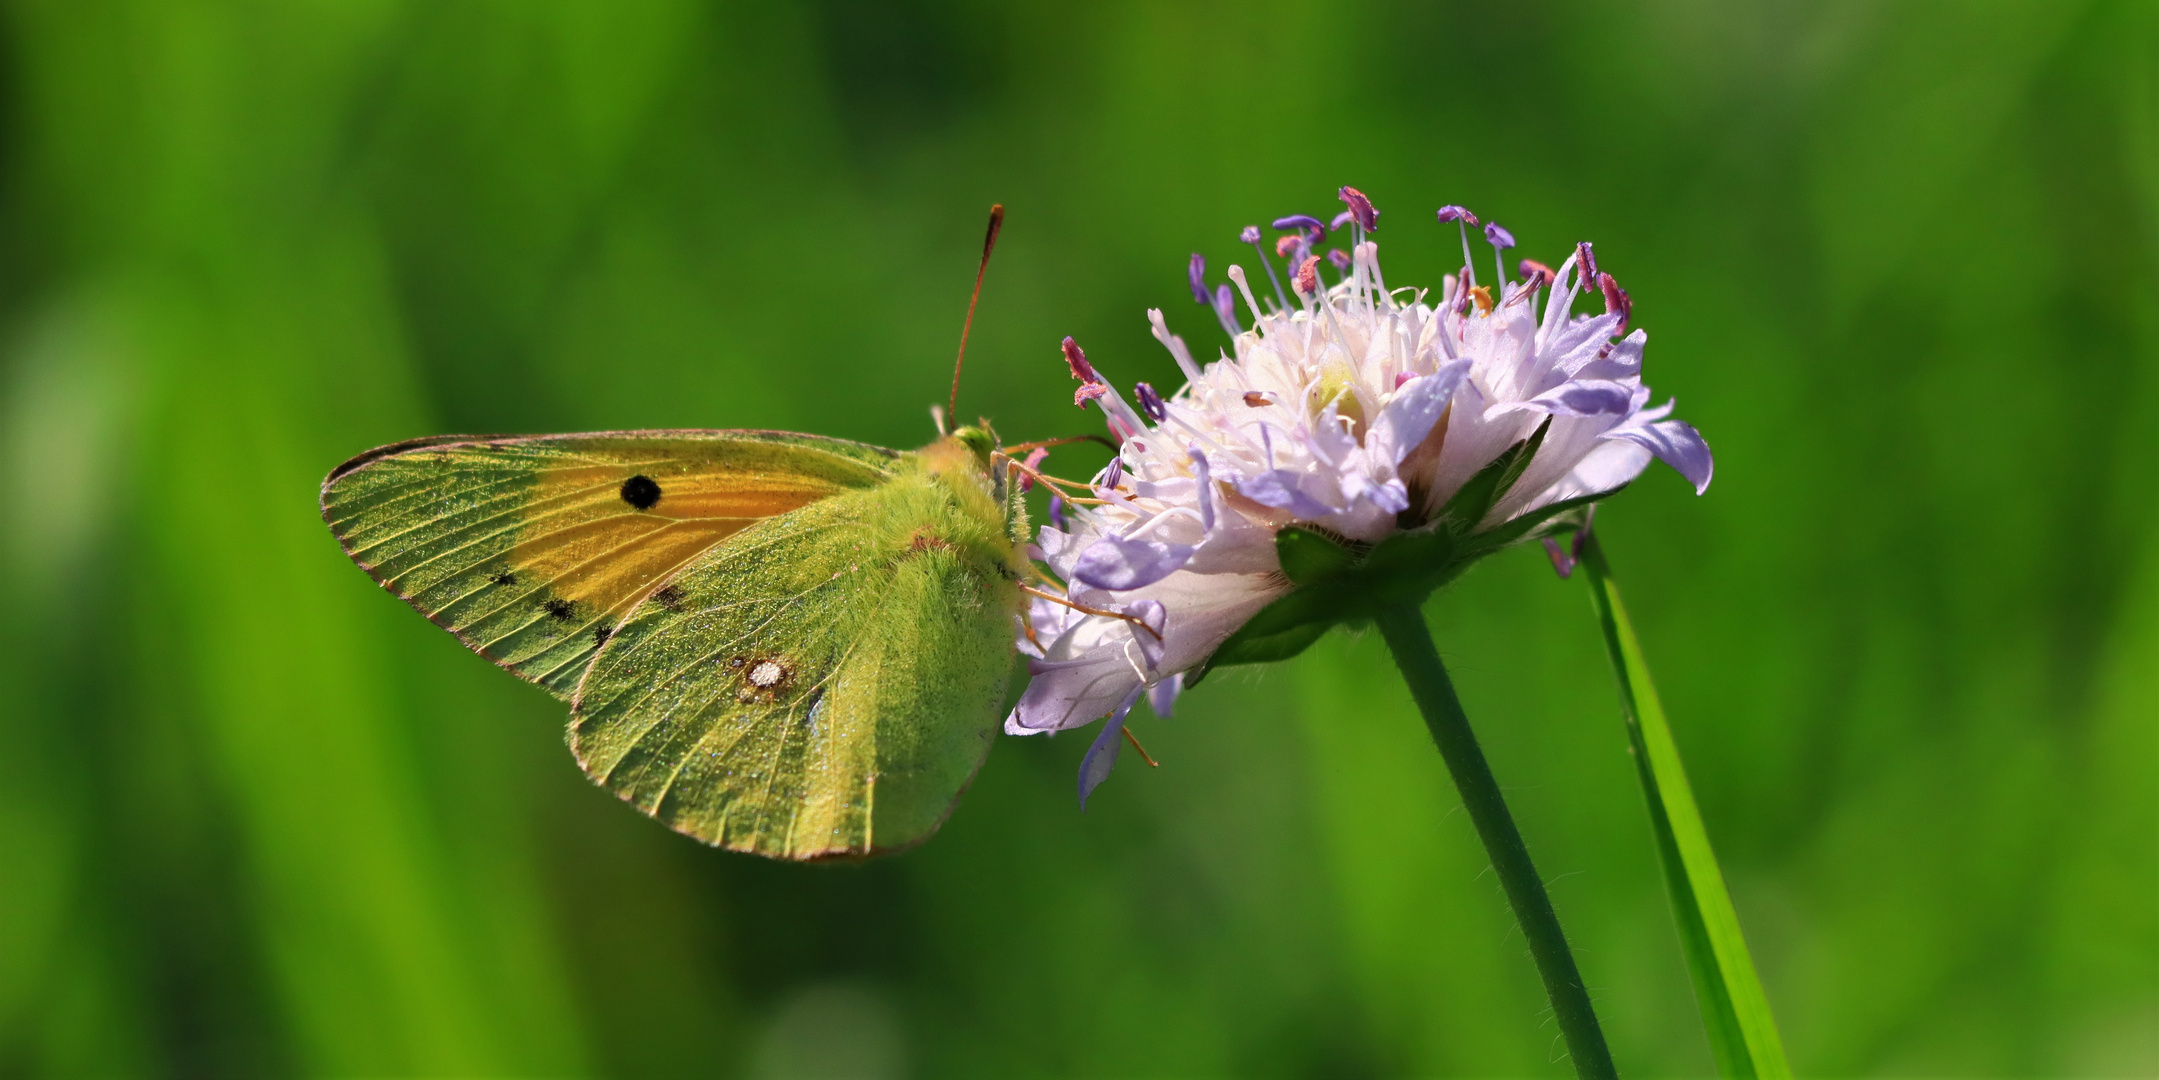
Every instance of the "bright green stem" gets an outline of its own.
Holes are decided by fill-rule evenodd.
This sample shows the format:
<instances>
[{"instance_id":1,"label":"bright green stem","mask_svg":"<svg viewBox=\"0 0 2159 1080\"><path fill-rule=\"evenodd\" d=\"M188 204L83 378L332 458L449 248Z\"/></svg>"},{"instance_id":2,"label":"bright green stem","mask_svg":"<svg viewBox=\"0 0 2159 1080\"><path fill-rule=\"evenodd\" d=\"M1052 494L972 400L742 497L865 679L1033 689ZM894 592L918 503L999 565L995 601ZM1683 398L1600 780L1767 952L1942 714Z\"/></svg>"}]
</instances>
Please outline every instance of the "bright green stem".
<instances>
[{"instance_id":1,"label":"bright green stem","mask_svg":"<svg viewBox=\"0 0 2159 1080\"><path fill-rule=\"evenodd\" d=\"M1674 914L1713 1054L1721 1076L1784 1080L1792 1075L1781 1042L1659 700L1605 558L1593 533L1579 538L1578 551L1618 681L1633 756L1646 801Z\"/></svg>"},{"instance_id":2,"label":"bright green stem","mask_svg":"<svg viewBox=\"0 0 2159 1080\"><path fill-rule=\"evenodd\" d=\"M1418 608L1404 606L1382 609L1376 619L1449 770L1525 936L1579 1077L1616 1079L1617 1073L1588 995L1549 898L1468 721Z\"/></svg>"}]
</instances>

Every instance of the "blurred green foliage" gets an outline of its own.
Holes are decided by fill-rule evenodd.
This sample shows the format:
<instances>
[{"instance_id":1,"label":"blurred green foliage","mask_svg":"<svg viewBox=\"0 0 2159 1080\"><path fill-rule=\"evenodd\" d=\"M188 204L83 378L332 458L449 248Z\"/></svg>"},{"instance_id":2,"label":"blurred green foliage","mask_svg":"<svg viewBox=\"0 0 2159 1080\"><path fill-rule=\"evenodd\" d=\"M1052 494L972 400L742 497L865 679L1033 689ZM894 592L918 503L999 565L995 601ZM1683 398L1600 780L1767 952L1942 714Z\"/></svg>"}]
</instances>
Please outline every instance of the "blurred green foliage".
<instances>
[{"instance_id":1,"label":"blurred green foliage","mask_svg":"<svg viewBox=\"0 0 2159 1080\"><path fill-rule=\"evenodd\" d=\"M472 656L355 571L315 517L319 476L367 446L431 432L755 425L919 445L944 383L988 203L1011 207L961 402L1018 438L1083 431L1055 345L1068 332L1117 380L1175 381L1141 314L1158 305L1193 343L1219 343L1182 282L1186 254L1236 259L1235 230L1360 186L1379 203L1390 283L1433 283L1457 256L1430 209L1466 202L1551 262L1588 237L1652 334L1648 379L1712 440L1721 468L1707 498L1657 471L1599 516L1797 1068L1806 1075L2148 1075L2159 1070L2159 545L2150 488L2159 423L2159 16L2140 0L1003 5L832 0L807 5L24 0L6 6L0 161L0 1075L334 1074L1158 1076L1566 1075L1533 972L1442 768L1377 638L1338 634L1296 662L1216 677L1173 720L1136 722L1162 769L1126 768L1079 814L1072 779L1087 738L1005 739L941 836L913 854L856 868L796 868L710 852L667 833L585 782L558 743L563 707ZM1528 549L1489 560L1428 612L1573 938L1626 1073L1709 1071L1588 598Z\"/></svg>"}]
</instances>

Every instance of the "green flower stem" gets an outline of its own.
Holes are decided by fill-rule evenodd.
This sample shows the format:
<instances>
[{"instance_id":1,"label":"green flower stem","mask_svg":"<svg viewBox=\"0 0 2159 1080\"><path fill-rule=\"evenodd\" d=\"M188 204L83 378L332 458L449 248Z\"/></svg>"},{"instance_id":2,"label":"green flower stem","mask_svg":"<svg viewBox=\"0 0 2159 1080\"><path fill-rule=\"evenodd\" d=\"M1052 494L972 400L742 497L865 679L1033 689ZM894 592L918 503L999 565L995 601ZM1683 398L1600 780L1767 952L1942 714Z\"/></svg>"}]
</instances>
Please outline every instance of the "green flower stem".
<instances>
[{"instance_id":1,"label":"green flower stem","mask_svg":"<svg viewBox=\"0 0 2159 1080\"><path fill-rule=\"evenodd\" d=\"M1547 893L1437 653L1420 609L1412 606L1385 607L1375 617L1450 772L1526 938L1578 1074L1585 1078L1616 1078L1617 1073L1590 1000Z\"/></svg>"},{"instance_id":2,"label":"green flower stem","mask_svg":"<svg viewBox=\"0 0 2159 1080\"><path fill-rule=\"evenodd\" d=\"M1580 534L1576 547L1618 682L1627 730L1680 937L1714 1059L1722 1077L1780 1080L1792 1076L1770 1008L1760 983L1665 716L1607 562L1593 531Z\"/></svg>"}]
</instances>

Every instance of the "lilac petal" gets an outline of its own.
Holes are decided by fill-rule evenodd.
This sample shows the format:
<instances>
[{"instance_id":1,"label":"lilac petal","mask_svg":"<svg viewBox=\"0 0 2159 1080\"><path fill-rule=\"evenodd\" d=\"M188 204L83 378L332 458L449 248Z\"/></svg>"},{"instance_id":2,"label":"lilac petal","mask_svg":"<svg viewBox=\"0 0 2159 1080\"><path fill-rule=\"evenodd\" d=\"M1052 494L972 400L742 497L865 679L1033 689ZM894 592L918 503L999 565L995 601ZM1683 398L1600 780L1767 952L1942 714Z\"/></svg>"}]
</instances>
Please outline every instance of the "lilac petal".
<instances>
[{"instance_id":1,"label":"lilac petal","mask_svg":"<svg viewBox=\"0 0 2159 1080\"><path fill-rule=\"evenodd\" d=\"M1298 518L1313 519L1325 517L1335 512L1333 508L1312 497L1300 488L1301 474L1291 470L1273 469L1236 481L1236 490L1264 506L1286 510Z\"/></svg>"},{"instance_id":2,"label":"lilac petal","mask_svg":"<svg viewBox=\"0 0 2159 1080\"><path fill-rule=\"evenodd\" d=\"M1239 242L1247 244L1258 244L1262 237L1261 231L1257 225L1248 225L1239 233Z\"/></svg>"},{"instance_id":3,"label":"lilac petal","mask_svg":"<svg viewBox=\"0 0 2159 1080\"><path fill-rule=\"evenodd\" d=\"M1497 223L1493 222L1485 226L1484 233L1487 240L1493 247L1501 249L1508 249L1516 246L1516 241L1510 232Z\"/></svg>"},{"instance_id":4,"label":"lilac petal","mask_svg":"<svg viewBox=\"0 0 2159 1080\"><path fill-rule=\"evenodd\" d=\"M1158 540L1132 539L1111 533L1096 541L1081 553L1073 568L1072 579L1091 587L1113 591L1135 589L1158 581L1179 569L1189 561L1197 547Z\"/></svg>"},{"instance_id":5,"label":"lilac petal","mask_svg":"<svg viewBox=\"0 0 2159 1080\"><path fill-rule=\"evenodd\" d=\"M1351 214L1365 232L1375 232L1378 212L1366 196L1355 188L1344 186L1338 190L1338 196L1348 207L1347 213Z\"/></svg>"},{"instance_id":6,"label":"lilac petal","mask_svg":"<svg viewBox=\"0 0 2159 1080\"><path fill-rule=\"evenodd\" d=\"M1423 442L1446 409L1472 362L1463 359L1447 363L1431 375L1413 378L1398 390L1367 434L1366 444L1376 457L1396 467L1410 451Z\"/></svg>"},{"instance_id":7,"label":"lilac petal","mask_svg":"<svg viewBox=\"0 0 2159 1080\"><path fill-rule=\"evenodd\" d=\"M1123 613L1138 619L1147 629L1132 628L1131 635L1139 648L1143 662L1150 671L1157 669L1162 661L1166 645L1166 608L1159 600L1143 599L1126 607Z\"/></svg>"},{"instance_id":8,"label":"lilac petal","mask_svg":"<svg viewBox=\"0 0 2159 1080\"><path fill-rule=\"evenodd\" d=\"M1139 697L1140 691L1137 687L1105 723L1103 729L1084 757L1079 770L1078 781L1079 802L1083 813L1092 791L1109 776L1114 768L1121 746L1125 718Z\"/></svg>"},{"instance_id":9,"label":"lilac petal","mask_svg":"<svg viewBox=\"0 0 2159 1080\"><path fill-rule=\"evenodd\" d=\"M1405 485L1398 479L1390 479L1381 484L1365 486L1359 494L1362 498L1385 513L1398 514L1408 509L1409 503Z\"/></svg>"},{"instance_id":10,"label":"lilac petal","mask_svg":"<svg viewBox=\"0 0 2159 1080\"><path fill-rule=\"evenodd\" d=\"M1625 439L1645 447L1694 485L1698 495L1706 492L1713 475L1713 460L1710 449L1698 431L1684 421L1667 420L1656 423L1613 431L1609 437Z\"/></svg>"},{"instance_id":11,"label":"lilac petal","mask_svg":"<svg viewBox=\"0 0 2159 1080\"><path fill-rule=\"evenodd\" d=\"M1458 205L1450 205L1440 208L1437 212L1438 220L1441 224L1458 221L1462 221L1469 225L1475 225L1479 223L1477 217L1465 207Z\"/></svg>"},{"instance_id":12,"label":"lilac petal","mask_svg":"<svg viewBox=\"0 0 2159 1080\"><path fill-rule=\"evenodd\" d=\"M1194 443L1187 448L1188 455L1194 466L1196 486L1203 535L1212 533L1214 528L1213 491L1209 461L1198 444Z\"/></svg>"},{"instance_id":13,"label":"lilac petal","mask_svg":"<svg viewBox=\"0 0 2159 1080\"><path fill-rule=\"evenodd\" d=\"M1309 215L1297 214L1277 219L1271 225L1277 230L1305 230L1324 235L1327 226L1318 219Z\"/></svg>"},{"instance_id":14,"label":"lilac petal","mask_svg":"<svg viewBox=\"0 0 2159 1080\"><path fill-rule=\"evenodd\" d=\"M1188 271L1188 281L1196 302L1204 305L1210 303L1210 293L1204 282L1206 262L1203 255L1195 252L1191 255Z\"/></svg>"},{"instance_id":15,"label":"lilac petal","mask_svg":"<svg viewBox=\"0 0 2159 1080\"><path fill-rule=\"evenodd\" d=\"M1554 415L1578 417L1629 413L1633 406L1633 390L1622 383L1600 380L1574 380L1532 398L1526 404L1540 407Z\"/></svg>"},{"instance_id":16,"label":"lilac petal","mask_svg":"<svg viewBox=\"0 0 2159 1080\"><path fill-rule=\"evenodd\" d=\"M1158 718L1168 718L1172 716L1174 703L1182 691L1183 673L1179 672L1159 681L1145 691L1151 709Z\"/></svg>"}]
</instances>

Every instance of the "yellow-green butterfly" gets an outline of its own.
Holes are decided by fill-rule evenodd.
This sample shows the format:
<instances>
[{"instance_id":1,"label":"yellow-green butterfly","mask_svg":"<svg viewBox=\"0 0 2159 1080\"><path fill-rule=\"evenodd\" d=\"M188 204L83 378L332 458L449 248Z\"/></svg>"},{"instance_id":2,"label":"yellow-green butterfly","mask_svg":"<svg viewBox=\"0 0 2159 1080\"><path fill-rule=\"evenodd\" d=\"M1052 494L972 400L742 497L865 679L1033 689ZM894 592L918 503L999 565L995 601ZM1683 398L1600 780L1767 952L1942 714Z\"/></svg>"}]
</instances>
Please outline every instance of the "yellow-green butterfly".
<instances>
[{"instance_id":1,"label":"yellow-green butterfly","mask_svg":"<svg viewBox=\"0 0 2159 1080\"><path fill-rule=\"evenodd\" d=\"M985 758L1000 718L1027 576L1025 511L1009 460L986 427L962 427L911 453L818 436L746 430L656 430L509 438L435 437L378 448L337 467L322 485L322 514L349 556L381 584L493 662L571 702L570 748L589 777L673 829L722 848L787 859L858 857L918 844L937 829ZM975 295L1002 222L1002 206L992 208Z\"/></svg>"}]
</instances>

